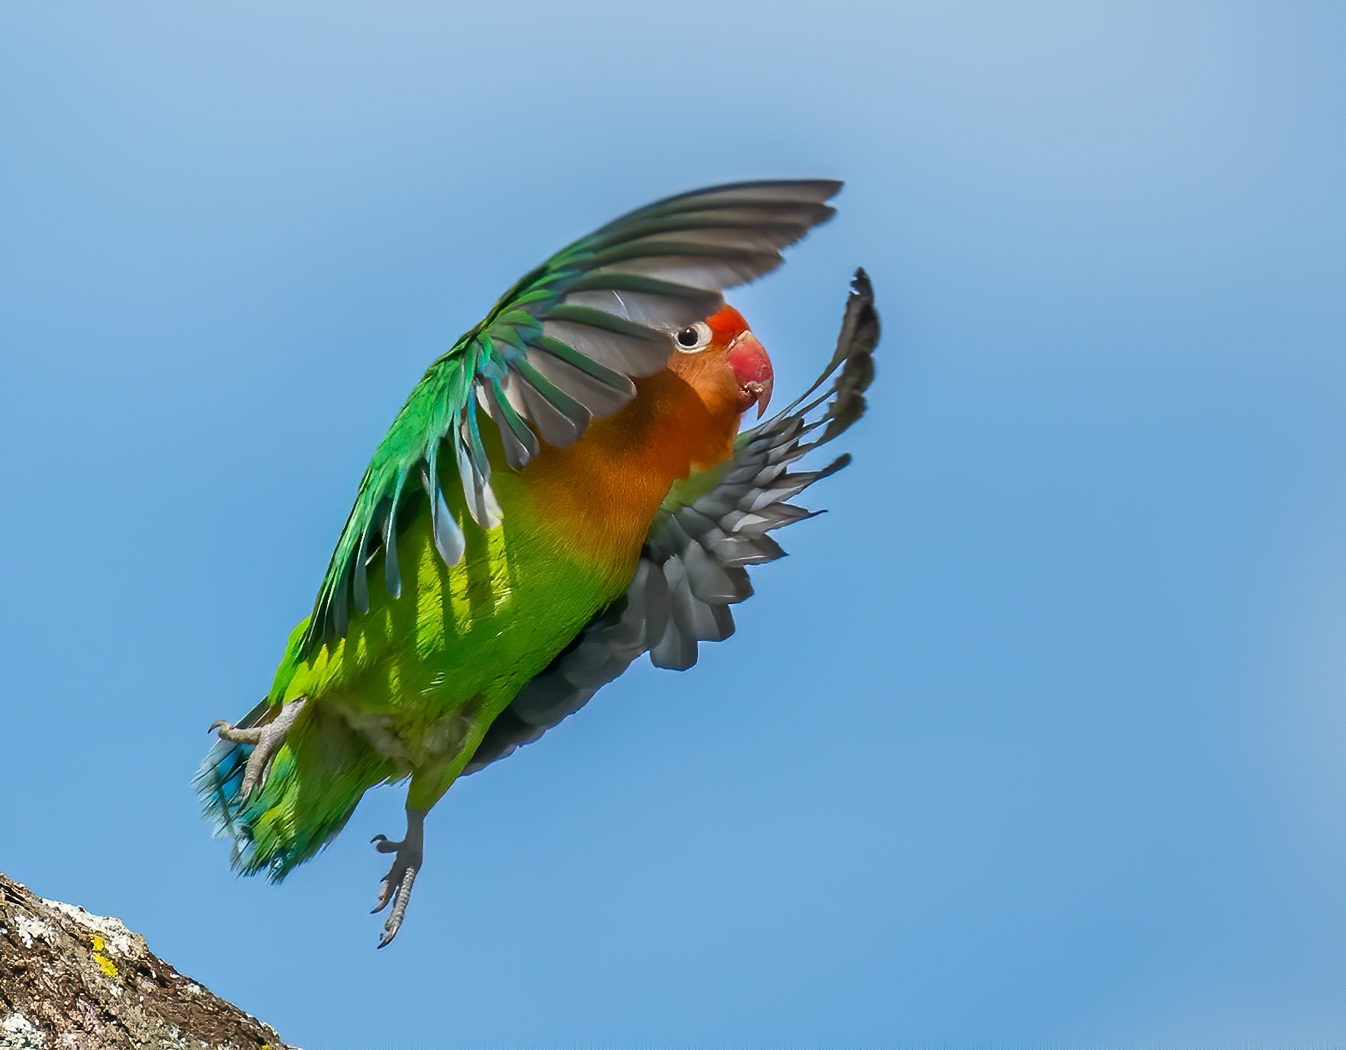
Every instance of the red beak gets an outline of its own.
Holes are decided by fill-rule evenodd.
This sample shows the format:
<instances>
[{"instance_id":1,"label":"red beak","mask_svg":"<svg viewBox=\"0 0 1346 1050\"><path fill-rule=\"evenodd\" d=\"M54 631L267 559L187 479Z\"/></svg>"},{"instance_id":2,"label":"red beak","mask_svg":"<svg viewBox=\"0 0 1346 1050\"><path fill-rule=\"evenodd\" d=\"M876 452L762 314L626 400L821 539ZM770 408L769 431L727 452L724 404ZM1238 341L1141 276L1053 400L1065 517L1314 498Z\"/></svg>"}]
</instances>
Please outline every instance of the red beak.
<instances>
[{"instance_id":1,"label":"red beak","mask_svg":"<svg viewBox=\"0 0 1346 1050\"><path fill-rule=\"evenodd\" d=\"M742 390L739 411L746 412L754 403L758 405L758 419L764 414L771 397L774 380L774 372L769 358L763 346L750 331L744 331L734 338L729 347L726 359Z\"/></svg>"}]
</instances>

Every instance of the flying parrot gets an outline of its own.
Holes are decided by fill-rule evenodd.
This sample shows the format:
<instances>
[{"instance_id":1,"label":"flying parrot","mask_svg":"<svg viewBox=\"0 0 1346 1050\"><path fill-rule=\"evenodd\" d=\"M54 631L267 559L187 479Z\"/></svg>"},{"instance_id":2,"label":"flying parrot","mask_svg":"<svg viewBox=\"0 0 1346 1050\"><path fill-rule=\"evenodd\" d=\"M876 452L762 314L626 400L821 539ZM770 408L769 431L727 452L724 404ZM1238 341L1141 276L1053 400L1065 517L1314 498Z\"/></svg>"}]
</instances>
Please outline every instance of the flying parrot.
<instances>
[{"instance_id":1,"label":"flying parrot","mask_svg":"<svg viewBox=\"0 0 1346 1050\"><path fill-rule=\"evenodd\" d=\"M647 651L654 666L682 670L696 663L699 641L722 641L735 630L729 607L753 594L746 567L783 556L770 531L812 515L786 501L849 462L848 454L817 471L790 471L791 463L848 428L862 413L880 327L864 270L854 277L835 354L817 382L783 412L740 433L742 416L755 405L760 419L772 394L773 369L765 349L720 293L776 268L783 249L832 216L838 181L742 182L679 195L631 212L562 250L510 288L483 320L429 367L373 455L308 617L294 629L267 696L239 722L212 725L218 738L193 782L218 833L233 840L235 867L279 880L334 839L371 786L407 780L406 831L400 842L376 836L377 851L394 855L374 911L390 906L379 947L397 935L422 861L424 817L456 780L508 755L573 713Z\"/></svg>"}]
</instances>

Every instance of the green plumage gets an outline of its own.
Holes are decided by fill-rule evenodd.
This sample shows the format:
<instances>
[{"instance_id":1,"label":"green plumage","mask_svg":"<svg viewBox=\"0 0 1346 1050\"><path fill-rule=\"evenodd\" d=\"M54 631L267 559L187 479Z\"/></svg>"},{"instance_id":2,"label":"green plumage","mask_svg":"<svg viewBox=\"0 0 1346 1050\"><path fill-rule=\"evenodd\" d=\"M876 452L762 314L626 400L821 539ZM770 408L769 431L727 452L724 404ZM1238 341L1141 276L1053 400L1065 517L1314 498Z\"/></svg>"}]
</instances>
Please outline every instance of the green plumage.
<instances>
[{"instance_id":1,"label":"green plumage","mask_svg":"<svg viewBox=\"0 0 1346 1050\"><path fill-rule=\"evenodd\" d=\"M562 558L524 511L503 494L503 522L495 531L468 528L466 556L453 568L446 565L431 540L429 514L416 512L397 544L404 557L402 594L395 599L380 586L371 592L369 612L351 622L347 635L306 660L300 656L305 624L295 630L268 697L273 705L300 697L321 698L294 726L263 788L240 814L249 832L244 872L267 870L277 879L311 856L344 825L364 791L378 783L413 777L407 805L427 810L462 770L488 726L523 684L543 668L599 610L619 595L626 585L619 574ZM449 511L466 518L461 494L456 494Z\"/></svg>"},{"instance_id":2,"label":"green plumage","mask_svg":"<svg viewBox=\"0 0 1346 1050\"><path fill-rule=\"evenodd\" d=\"M280 878L322 848L344 825L368 787L409 777L408 809L428 810L458 777L537 737L647 649L661 666L686 666L695 659L696 640L723 637L733 628L726 604L750 594L743 566L779 555L765 531L802 516L770 494L787 462L801 454L802 416L778 417L760 438L739 441L734 460L671 495L656 521L657 498L645 525L672 531L609 550L571 541L566 515L537 499L529 466L545 446L563 449L582 439L591 421L618 412L637 395L633 379L662 371L672 351L671 333L716 312L722 289L751 279L779 264L780 250L833 213L825 203L840 184L814 181L740 184L683 195L632 213L562 251L516 284L486 317L429 368L375 452L322 582L312 614L295 628L266 699L238 727L266 726L287 702L305 701L258 790L245 799L240 790L252 744L221 741L208 756L196 781L208 812L234 841L241 870ZM700 521L724 492L763 509L746 518L742 535L717 539L671 523L680 508L698 501ZM878 331L874 320L871 341L851 356L867 360Z\"/></svg>"}]
</instances>

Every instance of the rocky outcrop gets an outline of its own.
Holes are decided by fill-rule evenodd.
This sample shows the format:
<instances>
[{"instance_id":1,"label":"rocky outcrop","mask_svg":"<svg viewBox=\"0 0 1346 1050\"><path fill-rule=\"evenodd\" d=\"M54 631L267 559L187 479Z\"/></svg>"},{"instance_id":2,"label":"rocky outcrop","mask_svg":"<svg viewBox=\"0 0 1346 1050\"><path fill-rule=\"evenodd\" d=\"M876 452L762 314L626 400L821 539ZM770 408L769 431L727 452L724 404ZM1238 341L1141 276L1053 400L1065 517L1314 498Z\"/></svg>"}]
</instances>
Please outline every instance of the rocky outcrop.
<instances>
[{"instance_id":1,"label":"rocky outcrop","mask_svg":"<svg viewBox=\"0 0 1346 1050\"><path fill-rule=\"evenodd\" d=\"M0 1050L263 1050L289 1050L273 1030L183 975L150 952L144 938L128 930L118 919L95 916L76 906L43 899L0 874Z\"/></svg>"}]
</instances>

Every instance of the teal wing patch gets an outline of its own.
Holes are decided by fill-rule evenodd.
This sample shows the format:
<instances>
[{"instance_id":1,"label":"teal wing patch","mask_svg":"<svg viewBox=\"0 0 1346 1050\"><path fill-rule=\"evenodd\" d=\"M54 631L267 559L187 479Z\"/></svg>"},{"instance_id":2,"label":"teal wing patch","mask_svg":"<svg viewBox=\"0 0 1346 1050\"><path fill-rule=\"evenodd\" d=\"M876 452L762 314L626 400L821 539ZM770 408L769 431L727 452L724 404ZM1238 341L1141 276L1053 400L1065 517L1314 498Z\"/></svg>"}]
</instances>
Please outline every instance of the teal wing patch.
<instances>
[{"instance_id":1,"label":"teal wing patch","mask_svg":"<svg viewBox=\"0 0 1346 1050\"><path fill-rule=\"evenodd\" d=\"M385 587L396 598L402 589L395 539L407 500L420 489L428 499L436 546L446 564L456 565L464 553L464 537L445 500L441 478L457 476L475 525L488 530L499 524L500 511L490 484L491 470L479 428L492 422L498 430L508 467L521 470L539 452L539 440L563 449L583 434L592 418L613 415L636 395L632 380L662 370L673 351L672 333L719 310L722 290L758 278L781 263L781 250L835 213L825 202L841 189L839 181L810 180L740 183L683 194L634 211L569 246L515 284L484 319L429 368L375 452L325 574L299 654L303 659L329 640L345 636L351 614L369 611L369 567L381 552Z\"/></svg>"},{"instance_id":2,"label":"teal wing patch","mask_svg":"<svg viewBox=\"0 0 1346 1050\"><path fill-rule=\"evenodd\" d=\"M866 410L864 392L875 374L872 355L881 334L870 282L863 270L856 271L835 353L826 370L806 393L778 415L738 436L733 457L721 466L674 486L653 523L634 578L623 598L593 619L565 651L523 688L489 730L465 772L473 773L534 739L584 705L604 685L618 677L636 659L647 651L654 666L682 670L696 663L699 642L724 640L735 630L730 607L753 594L746 567L781 558L785 552L768 533L815 514L788 502L815 482L849 464L847 453L820 470L791 472L790 465L847 430Z\"/></svg>"}]
</instances>

